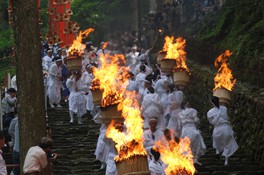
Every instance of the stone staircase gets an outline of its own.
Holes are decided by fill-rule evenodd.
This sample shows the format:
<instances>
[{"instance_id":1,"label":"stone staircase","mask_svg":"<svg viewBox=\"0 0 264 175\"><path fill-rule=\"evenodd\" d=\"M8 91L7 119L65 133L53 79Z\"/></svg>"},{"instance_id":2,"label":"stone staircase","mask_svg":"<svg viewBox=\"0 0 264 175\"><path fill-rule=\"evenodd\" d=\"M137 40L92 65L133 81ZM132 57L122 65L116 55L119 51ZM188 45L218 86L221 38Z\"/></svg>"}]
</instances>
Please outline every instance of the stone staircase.
<instances>
[{"instance_id":1,"label":"stone staircase","mask_svg":"<svg viewBox=\"0 0 264 175\"><path fill-rule=\"evenodd\" d=\"M197 175L263 175L264 173L264 166L260 166L260 165L250 160L249 156L239 149L229 158L229 164L228 166L224 166L224 161L225 161L224 157L221 156L219 160L216 156L215 149L212 148L212 142L211 138L212 132L212 128L207 121L202 121L201 124L200 130L201 130L204 141L207 147L205 155L200 158L199 160L202 164L202 166L196 166L197 172L198 170Z\"/></svg>"},{"instance_id":2,"label":"stone staircase","mask_svg":"<svg viewBox=\"0 0 264 175\"><path fill-rule=\"evenodd\" d=\"M99 170L101 165L100 162L95 160L94 154L99 133L100 125L96 124L91 120L92 118L88 113L83 117L84 121L84 125L77 125L77 117L74 118L74 125L70 127L69 123L70 117L69 118L68 105L63 103L63 107L59 109L48 109L48 121L50 126L52 130L52 137L54 141L54 151L60 155L58 160L54 163L53 168L53 174L56 175L104 175L105 171Z\"/></svg>"},{"instance_id":3,"label":"stone staircase","mask_svg":"<svg viewBox=\"0 0 264 175\"><path fill-rule=\"evenodd\" d=\"M52 130L52 137L54 141L54 149L60 156L58 160L54 163L53 172L54 175L104 175L106 170L100 170L100 162L95 160L94 151L95 151L100 125L94 123L91 116L87 113L84 117L85 125L77 125L77 117L75 117L75 122L73 126L69 126L69 116L67 104L63 104L61 109L48 109L48 120ZM205 155L200 158L201 166L197 166L197 175L264 175L264 166L261 166L251 161L248 155L239 150L229 159L229 166L224 166L224 159L222 156L218 161L216 158L215 151L212 147L211 136L211 131L208 126L208 122L202 122L201 129L207 148Z\"/></svg>"}]
</instances>

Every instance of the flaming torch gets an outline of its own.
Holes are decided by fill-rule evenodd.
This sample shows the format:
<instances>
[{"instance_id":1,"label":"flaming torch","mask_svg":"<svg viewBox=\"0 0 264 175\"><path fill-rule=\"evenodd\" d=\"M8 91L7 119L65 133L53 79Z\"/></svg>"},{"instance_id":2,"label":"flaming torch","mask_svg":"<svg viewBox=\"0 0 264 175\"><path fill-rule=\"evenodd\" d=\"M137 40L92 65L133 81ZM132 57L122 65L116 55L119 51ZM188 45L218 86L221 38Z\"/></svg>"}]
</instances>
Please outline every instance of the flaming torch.
<instances>
[{"instance_id":1,"label":"flaming torch","mask_svg":"<svg viewBox=\"0 0 264 175\"><path fill-rule=\"evenodd\" d=\"M69 55L66 60L67 62L67 68L70 70L81 70L82 64L82 60L81 56L84 52L85 46L85 44L82 44L82 40L87 37L88 37L89 33L93 32L95 30L92 28L90 28L84 31L80 31L80 32L73 42L73 43L69 49Z\"/></svg>"},{"instance_id":2,"label":"flaming torch","mask_svg":"<svg viewBox=\"0 0 264 175\"><path fill-rule=\"evenodd\" d=\"M190 76L189 78L190 73L188 68L186 64L186 52L184 51L186 43L186 40L180 37L176 39L172 36L173 37L166 36L165 38L165 42L163 47L163 51L159 52L158 58L158 62L160 62L162 72L169 73L173 72L173 76L174 82L175 85L182 89L188 85L190 80Z\"/></svg>"},{"instance_id":3,"label":"flaming torch","mask_svg":"<svg viewBox=\"0 0 264 175\"><path fill-rule=\"evenodd\" d=\"M231 101L231 92L236 82L236 79L233 78L232 72L228 65L228 59L232 54L230 50L227 50L217 58L214 63L216 68L218 68L218 71L214 79L214 82L215 86L213 90L213 95L219 97L219 102L225 105L229 106Z\"/></svg>"},{"instance_id":4,"label":"flaming torch","mask_svg":"<svg viewBox=\"0 0 264 175\"><path fill-rule=\"evenodd\" d=\"M110 120L114 117L118 117L116 119L120 118L121 113L117 111L117 106L123 99L126 88L124 84L128 78L128 73L127 68L123 65L125 65L125 59L124 55L120 54L111 55L107 54L100 54L101 68L93 68L94 79L92 83L92 91L94 99L94 103L101 106L101 110L103 119L107 119Z\"/></svg>"},{"instance_id":5,"label":"flaming torch","mask_svg":"<svg viewBox=\"0 0 264 175\"><path fill-rule=\"evenodd\" d=\"M161 160L167 165L165 169L165 174L168 175L182 174L187 175L193 175L195 172L195 168L193 164L193 158L192 153L190 147L190 139L186 137L185 136L182 140L181 138L179 143L173 140L169 141L169 145L161 141L156 142L153 148L161 154Z\"/></svg>"},{"instance_id":6,"label":"flaming torch","mask_svg":"<svg viewBox=\"0 0 264 175\"><path fill-rule=\"evenodd\" d=\"M124 100L118 105L119 110L123 109L122 110L122 116L124 119L125 131L122 132L115 128L114 122L112 121L108 128L106 132L106 136L111 139L116 143L115 147L117 150L118 154L115 158L116 163L118 172L119 175L127 174L135 172L147 173L148 169L147 154L143 146L143 119L141 118L140 107L137 100L137 96L135 92L126 91Z\"/></svg>"}]
</instances>

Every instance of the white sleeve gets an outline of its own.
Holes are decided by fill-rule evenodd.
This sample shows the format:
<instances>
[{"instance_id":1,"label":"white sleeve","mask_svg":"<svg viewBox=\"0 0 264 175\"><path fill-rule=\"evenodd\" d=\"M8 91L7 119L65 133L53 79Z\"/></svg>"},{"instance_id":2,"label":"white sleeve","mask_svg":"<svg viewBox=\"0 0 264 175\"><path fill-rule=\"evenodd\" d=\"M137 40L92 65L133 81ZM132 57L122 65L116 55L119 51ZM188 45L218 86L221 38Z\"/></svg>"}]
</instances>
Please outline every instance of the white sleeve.
<instances>
[{"instance_id":1,"label":"white sleeve","mask_svg":"<svg viewBox=\"0 0 264 175\"><path fill-rule=\"evenodd\" d=\"M56 67L52 66L51 66L49 70L49 75L53 77L57 77L57 75L54 69Z\"/></svg>"},{"instance_id":2,"label":"white sleeve","mask_svg":"<svg viewBox=\"0 0 264 175\"><path fill-rule=\"evenodd\" d=\"M44 154L40 154L38 158L39 158L39 161L42 169L46 167L48 163L47 160L47 156L45 152Z\"/></svg>"},{"instance_id":3,"label":"white sleeve","mask_svg":"<svg viewBox=\"0 0 264 175\"><path fill-rule=\"evenodd\" d=\"M71 86L72 88L74 81L73 83L73 79L69 78L68 78L66 82L66 84L67 88L71 89Z\"/></svg>"},{"instance_id":4,"label":"white sleeve","mask_svg":"<svg viewBox=\"0 0 264 175\"><path fill-rule=\"evenodd\" d=\"M15 97L13 98L9 96L6 98L7 103L11 106L14 107L17 101L17 98Z\"/></svg>"}]
</instances>

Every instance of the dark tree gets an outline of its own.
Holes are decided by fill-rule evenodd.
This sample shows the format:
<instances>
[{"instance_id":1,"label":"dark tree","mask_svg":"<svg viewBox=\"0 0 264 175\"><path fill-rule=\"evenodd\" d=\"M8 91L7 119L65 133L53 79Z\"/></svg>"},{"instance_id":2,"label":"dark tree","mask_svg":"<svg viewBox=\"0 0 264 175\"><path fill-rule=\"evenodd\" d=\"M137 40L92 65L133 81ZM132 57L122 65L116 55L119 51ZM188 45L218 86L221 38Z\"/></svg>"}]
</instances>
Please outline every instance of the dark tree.
<instances>
[{"instance_id":1,"label":"dark tree","mask_svg":"<svg viewBox=\"0 0 264 175\"><path fill-rule=\"evenodd\" d=\"M38 23L38 10L36 0L14 0L13 3L14 31L16 62L17 81L18 89L19 118L20 146L20 153L21 167L22 169L25 156L29 147L36 145L40 139L42 137L46 135L46 122L44 104L44 91L42 73L40 53L40 48L41 44L40 39L40 27Z\"/></svg>"},{"instance_id":2,"label":"dark tree","mask_svg":"<svg viewBox=\"0 0 264 175\"><path fill-rule=\"evenodd\" d=\"M264 33L264 0L262 0L262 8L263 22L263 35Z\"/></svg>"}]
</instances>

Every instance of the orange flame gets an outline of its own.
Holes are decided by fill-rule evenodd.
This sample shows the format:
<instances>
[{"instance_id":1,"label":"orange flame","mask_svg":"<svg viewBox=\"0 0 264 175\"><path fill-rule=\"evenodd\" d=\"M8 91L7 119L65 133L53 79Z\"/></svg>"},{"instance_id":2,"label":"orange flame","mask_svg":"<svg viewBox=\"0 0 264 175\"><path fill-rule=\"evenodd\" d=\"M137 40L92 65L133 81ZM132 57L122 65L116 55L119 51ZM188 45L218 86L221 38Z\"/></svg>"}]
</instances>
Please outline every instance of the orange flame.
<instances>
[{"instance_id":1,"label":"orange flame","mask_svg":"<svg viewBox=\"0 0 264 175\"><path fill-rule=\"evenodd\" d=\"M108 47L108 42L104 42L102 46L102 50L106 49L107 45Z\"/></svg>"},{"instance_id":2,"label":"orange flame","mask_svg":"<svg viewBox=\"0 0 264 175\"><path fill-rule=\"evenodd\" d=\"M122 85L124 84L128 78L128 70L125 66L125 59L124 55L120 54L111 55L107 54L106 55L102 54L100 54L100 59L102 64L100 68L94 68L94 69L93 73L95 77L92 83L92 89L99 89L103 92L101 106L104 107L115 104L117 104L122 101L126 87L126 86Z\"/></svg>"},{"instance_id":3,"label":"orange flame","mask_svg":"<svg viewBox=\"0 0 264 175\"><path fill-rule=\"evenodd\" d=\"M114 122L112 121L108 128L106 132L107 137L112 139L116 144L116 148L118 152L118 156L114 158L117 161L121 161L130 157L137 155L147 155L147 154L143 146L143 123L143 119L141 118L140 107L138 103L136 92L129 92L128 90L125 94L125 98L118 106L118 110L122 110L122 116L125 118L124 123L126 130L123 132L121 132L115 128Z\"/></svg>"},{"instance_id":4,"label":"orange flame","mask_svg":"<svg viewBox=\"0 0 264 175\"><path fill-rule=\"evenodd\" d=\"M92 28L88 28L90 29L86 29L85 31L80 31L78 35L73 42L73 43L69 49L69 53L72 54L75 52L79 52L78 53L80 56L83 52L84 54L84 50L86 46L84 45L86 44L82 44L82 40L87 37L88 37L89 33L93 32L95 30Z\"/></svg>"},{"instance_id":5,"label":"orange flame","mask_svg":"<svg viewBox=\"0 0 264 175\"><path fill-rule=\"evenodd\" d=\"M163 48L164 49L160 52L165 52L166 54L165 59L175 59L176 63L176 71L184 71L189 72L189 70L186 63L186 52L184 51L186 44L186 40L180 37L179 36L176 40L172 35L172 37L166 36L165 38L165 42Z\"/></svg>"},{"instance_id":6,"label":"orange flame","mask_svg":"<svg viewBox=\"0 0 264 175\"><path fill-rule=\"evenodd\" d=\"M165 170L166 175L184 174L185 175L193 175L195 172L195 168L193 164L193 158L192 153L190 147L190 139L186 137L182 138L184 139L180 139L180 141L178 144L175 140L169 141L169 148L168 145L163 141L159 141L155 143L154 148L156 150L161 153L161 159L167 166Z\"/></svg>"},{"instance_id":7,"label":"orange flame","mask_svg":"<svg viewBox=\"0 0 264 175\"><path fill-rule=\"evenodd\" d=\"M228 61L228 59L232 54L230 50L227 50L217 58L214 63L216 68L218 68L218 71L214 79L214 82L215 86L213 90L215 90L218 88L224 88L230 91L232 91L232 89L234 86L236 82L236 79L233 79L232 71L231 70L228 66L229 65L227 61Z\"/></svg>"}]
</instances>

